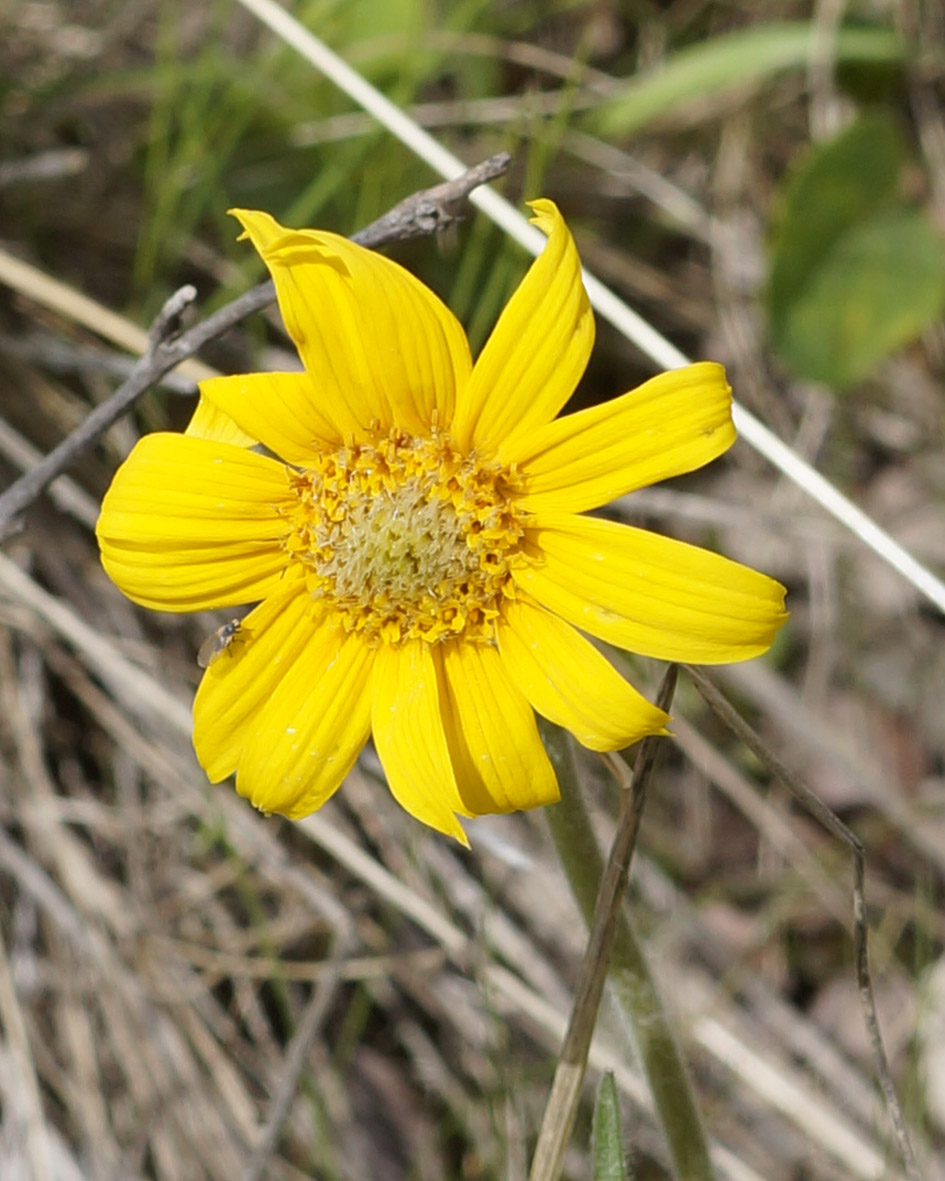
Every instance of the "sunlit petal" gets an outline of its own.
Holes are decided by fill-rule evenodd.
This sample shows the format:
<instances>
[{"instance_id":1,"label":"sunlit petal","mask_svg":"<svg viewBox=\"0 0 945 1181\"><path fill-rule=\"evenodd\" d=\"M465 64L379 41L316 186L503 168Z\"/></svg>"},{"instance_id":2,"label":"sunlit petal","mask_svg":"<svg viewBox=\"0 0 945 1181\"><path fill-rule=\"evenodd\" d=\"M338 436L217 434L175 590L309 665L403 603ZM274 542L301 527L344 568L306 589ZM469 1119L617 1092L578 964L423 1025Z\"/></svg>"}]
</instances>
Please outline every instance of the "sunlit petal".
<instances>
[{"instance_id":1,"label":"sunlit petal","mask_svg":"<svg viewBox=\"0 0 945 1181\"><path fill-rule=\"evenodd\" d=\"M533 711L520 688L512 681L498 652L493 647L477 644L444 643L436 652L442 661L448 689L444 714L449 749L463 801L471 813L476 815L536 807L558 801L559 793L555 774L540 739Z\"/></svg>"},{"instance_id":2,"label":"sunlit petal","mask_svg":"<svg viewBox=\"0 0 945 1181\"><path fill-rule=\"evenodd\" d=\"M376 421L383 429L397 426L414 433L428 430L433 420L446 427L452 419L457 392L465 383L472 366L466 337L456 318L433 293L399 265L336 234L312 230L284 229L267 214L243 210L233 210L272 274L283 318L314 386L324 400L318 404L344 437L359 437Z\"/></svg>"},{"instance_id":3,"label":"sunlit petal","mask_svg":"<svg viewBox=\"0 0 945 1181\"><path fill-rule=\"evenodd\" d=\"M248 435L257 440L276 455L290 463L303 466L310 461L315 450L337 446L341 441L341 433L325 412L326 399L314 386L308 373L261 372L254 374L212 378L200 384L203 399Z\"/></svg>"},{"instance_id":4,"label":"sunlit petal","mask_svg":"<svg viewBox=\"0 0 945 1181\"><path fill-rule=\"evenodd\" d=\"M783 605L784 588L760 573L701 548L610 521L564 514L541 514L528 534L530 562L512 571L517 582L541 604L591 635L629 650L661 659L713 664L739 661L765 653L786 616Z\"/></svg>"},{"instance_id":5,"label":"sunlit petal","mask_svg":"<svg viewBox=\"0 0 945 1181\"><path fill-rule=\"evenodd\" d=\"M212 783L218 782L236 770L253 719L275 692L282 678L303 651L316 625L310 597L302 580L292 579L244 617L233 641L205 671L194 701L194 743L198 758Z\"/></svg>"},{"instance_id":6,"label":"sunlit petal","mask_svg":"<svg viewBox=\"0 0 945 1181\"><path fill-rule=\"evenodd\" d=\"M106 572L129 598L151 608L175 611L209 609L261 600L278 586L287 564L281 545L288 529L282 513L289 504L288 482L284 465L240 447L175 434L157 433L142 438L118 470L103 503L96 531Z\"/></svg>"},{"instance_id":7,"label":"sunlit petal","mask_svg":"<svg viewBox=\"0 0 945 1181\"><path fill-rule=\"evenodd\" d=\"M513 446L556 415L575 389L590 356L594 338L593 317L581 278L581 266L573 240L557 208L549 200L532 201L533 220L548 236L548 242L505 307L476 364L468 384L459 400L452 433L462 447L474 446L486 453Z\"/></svg>"},{"instance_id":8,"label":"sunlit petal","mask_svg":"<svg viewBox=\"0 0 945 1181\"><path fill-rule=\"evenodd\" d=\"M662 732L669 716L638 693L584 637L562 620L523 596L506 604L497 632L498 649L509 675L538 713L571 732L582 744L594 750L604 751L624 748L648 734Z\"/></svg>"},{"instance_id":9,"label":"sunlit petal","mask_svg":"<svg viewBox=\"0 0 945 1181\"><path fill-rule=\"evenodd\" d=\"M558 419L525 436L519 435L499 448L501 462L518 464L524 488L521 506L533 512L581 511L596 507L626 493L699 468L728 449L736 439L731 417L731 391L721 364L703 362L661 374L623 396Z\"/></svg>"},{"instance_id":10,"label":"sunlit petal","mask_svg":"<svg viewBox=\"0 0 945 1181\"><path fill-rule=\"evenodd\" d=\"M422 822L464 843L469 843L455 815L473 815L460 796L444 730L442 685L430 646L416 639L398 647L381 647L376 654L373 685L374 699L372 725L375 744L392 793L402 807Z\"/></svg>"},{"instance_id":11,"label":"sunlit petal","mask_svg":"<svg viewBox=\"0 0 945 1181\"><path fill-rule=\"evenodd\" d=\"M371 733L371 673L375 655L358 635L346 633L328 619L309 627L290 661L284 664L281 680L249 725L237 772L236 789L262 810L298 819L319 808L341 784ZM297 629L305 633L304 618ZM226 658L221 655L213 669Z\"/></svg>"}]
</instances>

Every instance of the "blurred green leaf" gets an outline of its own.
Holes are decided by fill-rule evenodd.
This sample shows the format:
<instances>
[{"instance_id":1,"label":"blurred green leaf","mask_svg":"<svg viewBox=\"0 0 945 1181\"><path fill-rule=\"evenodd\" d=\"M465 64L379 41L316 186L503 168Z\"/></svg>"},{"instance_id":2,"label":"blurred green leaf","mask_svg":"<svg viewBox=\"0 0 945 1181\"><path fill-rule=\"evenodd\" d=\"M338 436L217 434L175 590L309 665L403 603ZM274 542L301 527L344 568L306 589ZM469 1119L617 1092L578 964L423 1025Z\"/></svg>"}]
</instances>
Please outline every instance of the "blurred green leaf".
<instances>
[{"instance_id":1,"label":"blurred green leaf","mask_svg":"<svg viewBox=\"0 0 945 1181\"><path fill-rule=\"evenodd\" d=\"M945 304L945 246L921 211L894 207L853 225L833 246L807 277L808 281L795 300L772 311L772 331L776 346L797 374L841 389L863 379L885 356L914 339L940 315Z\"/></svg>"},{"instance_id":2,"label":"blurred green leaf","mask_svg":"<svg viewBox=\"0 0 945 1181\"><path fill-rule=\"evenodd\" d=\"M810 276L830 249L853 225L894 202L904 157L899 130L890 116L879 114L858 120L829 143L810 149L791 173L783 192L781 211L774 232L770 294L772 309L790 305L803 291Z\"/></svg>"},{"instance_id":3,"label":"blurred green leaf","mask_svg":"<svg viewBox=\"0 0 945 1181\"><path fill-rule=\"evenodd\" d=\"M897 125L886 115L863 117L828 144L811 149L785 187L782 210L773 234L768 306L772 343L792 370L801 376L842 388L862 379L886 355L918 336L939 313L945 303L945 246L923 214L898 202L898 182L905 155Z\"/></svg>"},{"instance_id":4,"label":"blurred green leaf","mask_svg":"<svg viewBox=\"0 0 945 1181\"><path fill-rule=\"evenodd\" d=\"M777 22L741 30L679 50L654 71L635 76L619 94L600 107L593 118L595 128L603 135L627 135L686 104L763 80L786 70L806 67L812 50L812 26L806 22ZM839 30L832 53L837 64L851 61L884 63L897 62L905 58L905 44L896 34L879 28L847 28Z\"/></svg>"},{"instance_id":5,"label":"blurred green leaf","mask_svg":"<svg viewBox=\"0 0 945 1181\"><path fill-rule=\"evenodd\" d=\"M602 1079L595 1105L592 1134L594 1167L594 1181L629 1181L623 1146L619 1102L613 1074L607 1071Z\"/></svg>"}]
</instances>

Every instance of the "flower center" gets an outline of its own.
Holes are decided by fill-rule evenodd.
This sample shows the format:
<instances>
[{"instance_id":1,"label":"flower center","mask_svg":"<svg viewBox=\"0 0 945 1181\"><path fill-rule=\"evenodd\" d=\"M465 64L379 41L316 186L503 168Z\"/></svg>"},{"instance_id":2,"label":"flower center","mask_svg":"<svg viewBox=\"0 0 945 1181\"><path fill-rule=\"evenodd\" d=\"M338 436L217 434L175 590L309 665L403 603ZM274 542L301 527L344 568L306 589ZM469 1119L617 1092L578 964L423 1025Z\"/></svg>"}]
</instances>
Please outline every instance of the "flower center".
<instances>
[{"instance_id":1,"label":"flower center","mask_svg":"<svg viewBox=\"0 0 945 1181\"><path fill-rule=\"evenodd\" d=\"M491 641L502 598L512 596L511 564L519 550L524 531L524 516L510 501L515 473L459 453L449 436L436 430L427 438L416 438L395 429L364 443L352 444L319 457L311 468L292 473L291 483L299 501L291 514L291 530L286 546L290 556L304 567L308 587L314 599L340 618L346 630L362 632L370 642L395 643L418 637L432 643L456 636L479 642Z\"/></svg>"}]
</instances>

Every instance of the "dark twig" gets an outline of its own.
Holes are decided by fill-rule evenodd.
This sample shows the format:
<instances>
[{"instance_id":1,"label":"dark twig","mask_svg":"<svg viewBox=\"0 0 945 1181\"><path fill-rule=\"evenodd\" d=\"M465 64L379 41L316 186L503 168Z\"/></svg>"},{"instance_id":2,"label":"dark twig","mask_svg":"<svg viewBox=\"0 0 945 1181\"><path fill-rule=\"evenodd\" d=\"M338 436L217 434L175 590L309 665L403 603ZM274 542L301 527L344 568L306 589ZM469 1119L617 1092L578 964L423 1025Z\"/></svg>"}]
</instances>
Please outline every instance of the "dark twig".
<instances>
[{"instance_id":1,"label":"dark twig","mask_svg":"<svg viewBox=\"0 0 945 1181\"><path fill-rule=\"evenodd\" d=\"M183 287L168 299L151 328L149 348L114 394L97 408L35 467L14 482L0 497L0 539L7 535L11 521L26 509L58 475L67 469L163 375L196 353L199 349L275 299L273 282L267 281L250 290L183 334L176 335L181 312L192 299L191 288ZM511 158L502 152L479 164L453 180L413 194L372 224L352 235L352 241L370 248L438 231L460 218L465 200L474 188L505 173Z\"/></svg>"},{"instance_id":2,"label":"dark twig","mask_svg":"<svg viewBox=\"0 0 945 1181\"><path fill-rule=\"evenodd\" d=\"M879 1025L868 955L868 931L865 896L865 850L858 837L775 755L709 679L699 669L684 665L686 671L711 709L790 792L802 807L836 838L848 846L853 856L853 928L856 978L875 1067L909 1181L921 1181L921 1175L892 1079Z\"/></svg>"},{"instance_id":3,"label":"dark twig","mask_svg":"<svg viewBox=\"0 0 945 1181\"><path fill-rule=\"evenodd\" d=\"M590 933L568 1027L559 1057L532 1163L529 1181L556 1181L576 1115L590 1047L610 962L611 952L649 783L660 742L659 735L646 737L639 747L628 789L623 796L614 839L598 892L590 927ZM677 676L677 666L669 665L657 696L657 704L666 711L672 702Z\"/></svg>"}]
</instances>

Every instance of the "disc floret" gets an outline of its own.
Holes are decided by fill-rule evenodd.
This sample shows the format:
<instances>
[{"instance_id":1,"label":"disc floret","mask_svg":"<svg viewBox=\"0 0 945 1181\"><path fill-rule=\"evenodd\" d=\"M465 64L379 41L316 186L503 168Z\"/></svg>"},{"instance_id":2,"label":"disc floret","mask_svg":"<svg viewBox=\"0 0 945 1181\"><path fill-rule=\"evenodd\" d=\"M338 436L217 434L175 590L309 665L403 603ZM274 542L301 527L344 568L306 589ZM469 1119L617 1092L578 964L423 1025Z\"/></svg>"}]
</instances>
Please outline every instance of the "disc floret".
<instances>
[{"instance_id":1,"label":"disc floret","mask_svg":"<svg viewBox=\"0 0 945 1181\"><path fill-rule=\"evenodd\" d=\"M434 430L429 437L416 437L396 428L319 456L311 466L291 474L290 481L297 500L286 550L303 567L312 598L339 619L347 631L357 631L373 643L397 643L417 637L433 644L454 636L477 642L491 642L501 603L513 595L511 569L524 537L524 514L513 504L514 472L471 455L462 455L446 433Z\"/></svg>"}]
</instances>

